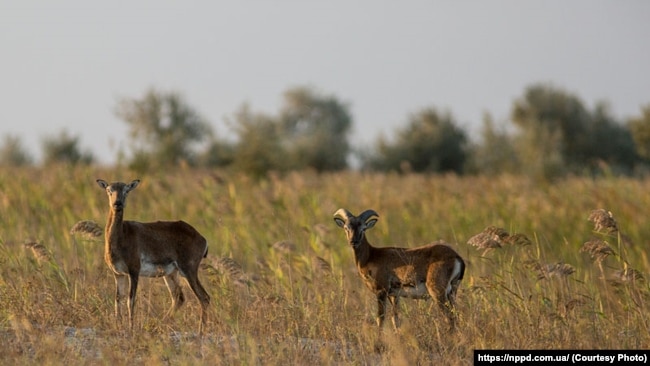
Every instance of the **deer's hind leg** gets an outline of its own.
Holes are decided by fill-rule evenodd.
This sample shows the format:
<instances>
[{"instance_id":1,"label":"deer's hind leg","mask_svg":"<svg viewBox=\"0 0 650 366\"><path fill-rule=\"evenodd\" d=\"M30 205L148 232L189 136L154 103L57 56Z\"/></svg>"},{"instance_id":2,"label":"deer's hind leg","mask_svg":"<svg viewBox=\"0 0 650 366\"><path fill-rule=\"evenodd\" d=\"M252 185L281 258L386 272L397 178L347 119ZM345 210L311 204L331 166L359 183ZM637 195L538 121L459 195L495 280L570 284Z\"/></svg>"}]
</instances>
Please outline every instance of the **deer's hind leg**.
<instances>
[{"instance_id":1,"label":"deer's hind leg","mask_svg":"<svg viewBox=\"0 0 650 366\"><path fill-rule=\"evenodd\" d=\"M185 301L184 293L183 293L181 285L179 281L178 270L174 270L171 274L164 276L164 280L166 284L172 299L172 303L170 308L165 317L166 318L171 316L182 306Z\"/></svg>"},{"instance_id":2,"label":"deer's hind leg","mask_svg":"<svg viewBox=\"0 0 650 366\"><path fill-rule=\"evenodd\" d=\"M179 268L181 274L187 281L190 287L196 296L200 303L201 307L201 316L199 328L199 333L202 334L203 327L207 323L208 309L210 302L210 296L201 284L198 277L198 262L196 265L192 265Z\"/></svg>"},{"instance_id":3,"label":"deer's hind leg","mask_svg":"<svg viewBox=\"0 0 650 366\"><path fill-rule=\"evenodd\" d=\"M454 330L456 321L453 309L454 305L454 300L450 295L450 291L448 291L448 286L450 286L449 279L449 275L443 266L432 264L428 270L426 283L427 289L431 297L438 305L441 310L448 320L450 329Z\"/></svg>"}]
</instances>

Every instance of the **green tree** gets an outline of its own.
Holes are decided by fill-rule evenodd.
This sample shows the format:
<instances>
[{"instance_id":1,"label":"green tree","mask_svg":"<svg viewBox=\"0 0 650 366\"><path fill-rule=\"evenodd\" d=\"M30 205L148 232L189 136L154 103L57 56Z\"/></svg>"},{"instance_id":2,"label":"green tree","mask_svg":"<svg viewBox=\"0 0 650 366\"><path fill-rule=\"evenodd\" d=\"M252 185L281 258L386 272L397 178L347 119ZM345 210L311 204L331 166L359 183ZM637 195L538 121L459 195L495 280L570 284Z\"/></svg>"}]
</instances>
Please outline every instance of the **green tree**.
<instances>
[{"instance_id":1,"label":"green tree","mask_svg":"<svg viewBox=\"0 0 650 366\"><path fill-rule=\"evenodd\" d=\"M44 164L47 165L58 163L81 164L90 164L95 160L91 152L81 152L79 145L79 136L71 136L67 131L63 130L57 137L49 137L44 139L42 144L44 160Z\"/></svg>"},{"instance_id":2,"label":"green tree","mask_svg":"<svg viewBox=\"0 0 650 366\"><path fill-rule=\"evenodd\" d=\"M600 102L592 112L587 109L579 98L563 90L544 84L537 84L527 88L523 97L515 101L512 112L512 121L519 130L519 134L515 137L517 154L521 157L522 171L537 177L553 178L570 173L580 174L600 170L603 162L610 167L614 167L624 172L630 172L636 161L631 135L627 129L610 116L605 104Z\"/></svg>"},{"instance_id":3,"label":"green tree","mask_svg":"<svg viewBox=\"0 0 650 366\"><path fill-rule=\"evenodd\" d=\"M203 152L199 154L198 161L199 165L213 168L218 167L226 167L231 166L234 162L236 154L236 144L232 142L221 139L212 138L208 143L207 147Z\"/></svg>"},{"instance_id":4,"label":"green tree","mask_svg":"<svg viewBox=\"0 0 650 366\"><path fill-rule=\"evenodd\" d=\"M348 141L348 135L352 125L352 119L346 105L333 96L320 95L310 88L299 87L287 91L284 95L284 105L280 112L278 120L283 148L286 150L291 168L296 169L312 168L319 172L345 169L347 165L347 157L351 151Z\"/></svg>"},{"instance_id":5,"label":"green tree","mask_svg":"<svg viewBox=\"0 0 650 366\"><path fill-rule=\"evenodd\" d=\"M518 156L519 162L519 171L525 175L529 176L538 180L552 180L567 174L563 152L563 140L561 134L558 130L554 130L546 126L533 124L524 130L515 137L515 150Z\"/></svg>"},{"instance_id":6,"label":"green tree","mask_svg":"<svg viewBox=\"0 0 650 366\"><path fill-rule=\"evenodd\" d=\"M632 137L635 143L637 153L646 160L650 160L650 103L642 108L640 116L629 119L628 124L627 124L631 132Z\"/></svg>"},{"instance_id":7,"label":"green tree","mask_svg":"<svg viewBox=\"0 0 650 366\"><path fill-rule=\"evenodd\" d=\"M281 145L279 127L276 121L269 117L262 114L253 114L248 105L244 105L236 113L232 124L238 137L238 142L234 148L234 154L233 165L234 169L258 178L265 177L269 171L283 171L288 168L286 164L287 160L285 151Z\"/></svg>"},{"instance_id":8,"label":"green tree","mask_svg":"<svg viewBox=\"0 0 650 366\"><path fill-rule=\"evenodd\" d=\"M615 172L624 174L631 173L635 166L640 160L630 128L621 123L614 118L609 111L607 104L599 102L591 113L591 121L587 134L591 136L589 145L585 153L590 164L589 165L597 167L603 163Z\"/></svg>"},{"instance_id":9,"label":"green tree","mask_svg":"<svg viewBox=\"0 0 650 366\"><path fill-rule=\"evenodd\" d=\"M485 114L483 118L483 124L481 132L481 142L472 149L471 156L471 169L477 173L493 176L503 173L516 173L519 169L519 164L512 137L502 128L498 130L492 118L489 114Z\"/></svg>"},{"instance_id":10,"label":"green tree","mask_svg":"<svg viewBox=\"0 0 650 366\"><path fill-rule=\"evenodd\" d=\"M230 122L237 136L237 141L234 145L232 164L234 169L246 172L255 176L264 176L270 171L281 172L291 170L313 169L319 172L343 169L347 167L347 157L350 152L350 147L347 139L352 123L348 107L333 96L324 96L308 88L301 87L290 89L284 93L283 105L276 116L252 112L249 106L245 105L235 113L234 119ZM216 147L223 155L225 146Z\"/></svg>"},{"instance_id":11,"label":"green tree","mask_svg":"<svg viewBox=\"0 0 650 366\"><path fill-rule=\"evenodd\" d=\"M191 165L195 164L195 146L211 136L211 127L183 98L178 92L161 92L154 90L150 90L140 99L124 99L119 102L116 111L117 116L125 121L129 126L130 130L131 148L133 155L130 164L135 167L159 166L174 165L185 162Z\"/></svg>"},{"instance_id":12,"label":"green tree","mask_svg":"<svg viewBox=\"0 0 650 366\"><path fill-rule=\"evenodd\" d=\"M533 150L525 154L528 155L542 153L542 158L549 153L549 149L557 150L562 160L559 164L567 164L571 165L582 164L585 160L585 152L589 137L586 133L590 117L582 102L576 97L562 90L546 85L538 84L527 88L523 98L515 101L512 113L512 122L521 129L526 136L523 140L524 144L519 145L520 150Z\"/></svg>"},{"instance_id":13,"label":"green tree","mask_svg":"<svg viewBox=\"0 0 650 366\"><path fill-rule=\"evenodd\" d=\"M0 149L0 166L23 166L32 164L33 160L31 156L23 146L19 137L9 135L5 135L3 143Z\"/></svg>"},{"instance_id":14,"label":"green tree","mask_svg":"<svg viewBox=\"0 0 650 366\"><path fill-rule=\"evenodd\" d=\"M451 172L462 173L467 156L467 137L465 132L457 126L450 113L441 114L435 108L428 108L410 116L408 124L404 129L398 130L395 134L397 138L393 141L389 141L383 136L378 139L374 154L364 158L364 168L384 171L388 170L426 172Z\"/></svg>"}]
</instances>

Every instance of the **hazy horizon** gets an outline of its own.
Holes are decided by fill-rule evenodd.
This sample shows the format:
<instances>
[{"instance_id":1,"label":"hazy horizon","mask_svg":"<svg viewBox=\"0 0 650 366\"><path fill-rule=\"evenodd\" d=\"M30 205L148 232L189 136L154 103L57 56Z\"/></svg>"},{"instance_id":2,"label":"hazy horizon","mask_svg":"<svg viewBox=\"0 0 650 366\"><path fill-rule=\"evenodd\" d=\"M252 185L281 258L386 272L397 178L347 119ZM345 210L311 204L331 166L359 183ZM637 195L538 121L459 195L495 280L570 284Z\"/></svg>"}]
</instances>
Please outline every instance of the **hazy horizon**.
<instances>
[{"instance_id":1,"label":"hazy horizon","mask_svg":"<svg viewBox=\"0 0 650 366\"><path fill-rule=\"evenodd\" d=\"M590 108L600 101L608 102L612 115L620 120L639 115L643 105L650 103L650 22L650 1L572 1L408 2L377 1L308 3L292 1L268 2L242 2L226 1L170 4L146 1L125 5L89 3L75 0L52 3L11 2L0 5L0 44L3 50L0 95L5 102L0 111L0 136L17 136L33 157L40 159L42 138L58 135L62 130L79 137L81 150L89 150L102 163L114 162L119 148L127 145L127 124L116 117L113 109L120 98L141 98L149 88L178 92L222 135L229 131L223 120L247 102L254 112L276 113L281 105L283 92L292 87L309 86L349 104L355 125L352 140L369 146L382 133L388 135L406 122L408 115L430 105L451 113L462 128L475 133L486 111L499 123L507 122L513 101L523 95L525 88L537 82L550 83L576 95Z\"/></svg>"}]
</instances>

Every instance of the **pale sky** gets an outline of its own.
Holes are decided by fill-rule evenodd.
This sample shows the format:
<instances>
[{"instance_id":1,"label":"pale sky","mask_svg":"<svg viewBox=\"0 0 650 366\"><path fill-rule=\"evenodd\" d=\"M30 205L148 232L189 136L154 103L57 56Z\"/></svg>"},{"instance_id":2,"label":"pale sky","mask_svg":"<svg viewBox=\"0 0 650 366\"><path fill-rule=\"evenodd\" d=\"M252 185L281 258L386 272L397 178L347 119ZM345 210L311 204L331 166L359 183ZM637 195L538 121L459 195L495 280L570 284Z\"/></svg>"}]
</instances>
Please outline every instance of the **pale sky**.
<instances>
[{"instance_id":1,"label":"pale sky","mask_svg":"<svg viewBox=\"0 0 650 366\"><path fill-rule=\"evenodd\" d=\"M591 0L569 1L351 1L163 1L99 2L76 0L50 1L2 1L0 7L0 138L17 135L35 158L40 159L42 138L57 135L64 130L80 138L81 150L90 150L101 163L113 163L119 147L127 144L127 124L114 115L115 103L122 98L141 98L149 88L182 93L188 103L207 119L219 135L230 133L224 121L246 102L253 111L274 114L281 108L283 91L296 86L309 86L349 104L355 124L351 142L369 146L382 133L387 136L405 124L409 115L431 105L449 113L475 138L485 111L501 123L507 123L512 103L533 83L548 82L578 96L591 109L597 101L608 101L612 114L621 120L640 114L642 105L650 103L650 1L611 1Z\"/></svg>"}]
</instances>

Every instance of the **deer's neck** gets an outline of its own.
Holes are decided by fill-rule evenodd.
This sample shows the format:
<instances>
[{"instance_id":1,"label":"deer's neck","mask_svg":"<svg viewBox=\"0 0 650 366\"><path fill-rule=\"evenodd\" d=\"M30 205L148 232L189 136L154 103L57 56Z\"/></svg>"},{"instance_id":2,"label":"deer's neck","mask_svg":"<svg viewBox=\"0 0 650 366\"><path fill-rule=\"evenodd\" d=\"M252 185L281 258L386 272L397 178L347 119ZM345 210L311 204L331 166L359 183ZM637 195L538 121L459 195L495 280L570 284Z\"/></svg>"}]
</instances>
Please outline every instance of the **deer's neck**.
<instances>
[{"instance_id":1,"label":"deer's neck","mask_svg":"<svg viewBox=\"0 0 650 366\"><path fill-rule=\"evenodd\" d=\"M368 263L370 256L371 246L364 237L360 245L354 248L355 260L358 268L364 267Z\"/></svg>"},{"instance_id":2,"label":"deer's neck","mask_svg":"<svg viewBox=\"0 0 650 366\"><path fill-rule=\"evenodd\" d=\"M110 262L111 256L112 251L119 247L123 234L122 226L123 224L123 211L117 212L111 209L106 226L105 231L105 258L107 262Z\"/></svg>"}]
</instances>

